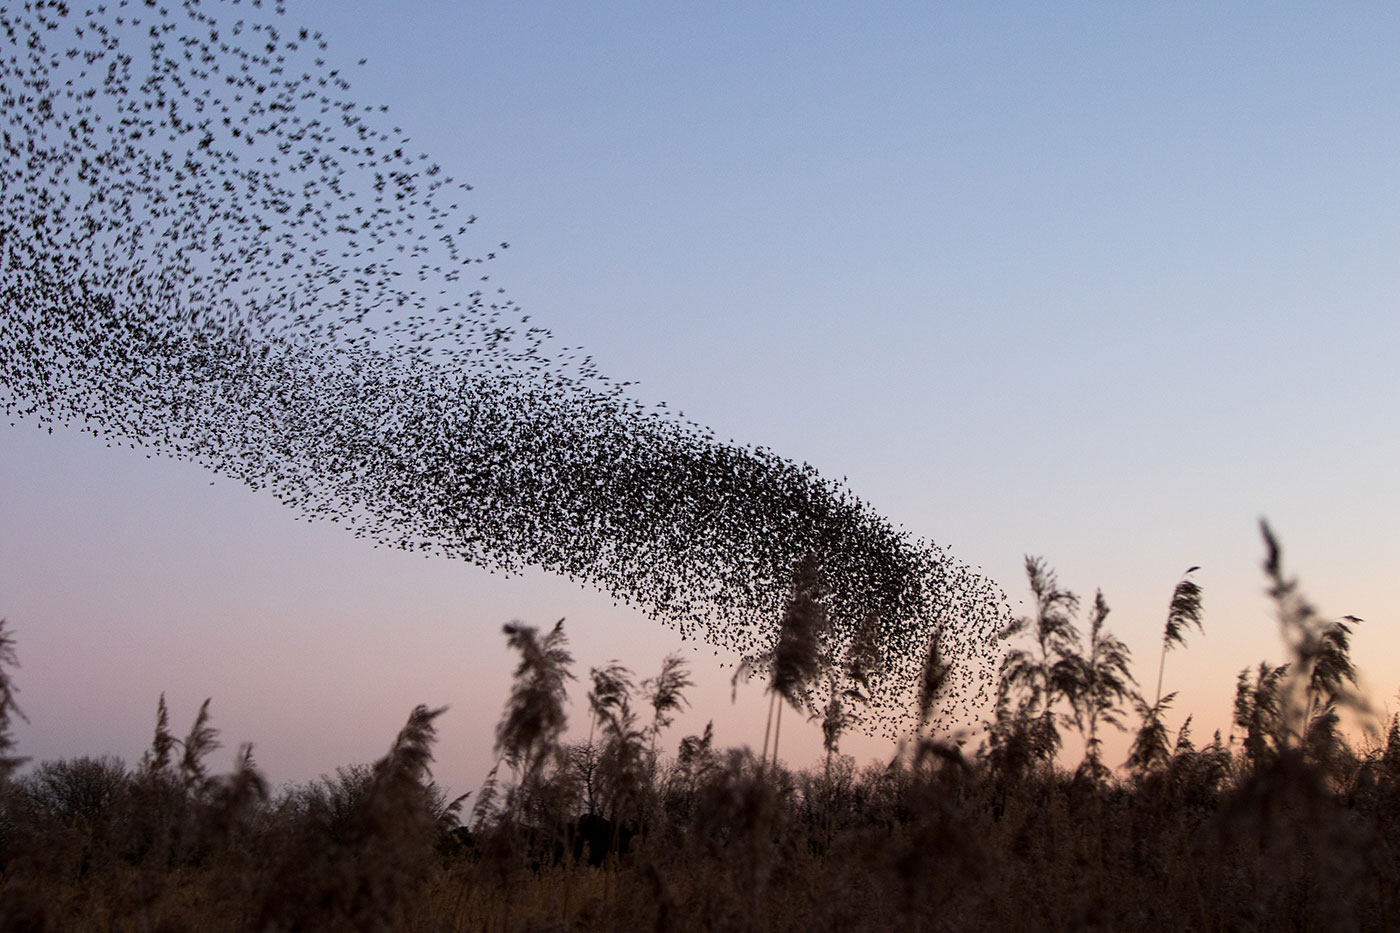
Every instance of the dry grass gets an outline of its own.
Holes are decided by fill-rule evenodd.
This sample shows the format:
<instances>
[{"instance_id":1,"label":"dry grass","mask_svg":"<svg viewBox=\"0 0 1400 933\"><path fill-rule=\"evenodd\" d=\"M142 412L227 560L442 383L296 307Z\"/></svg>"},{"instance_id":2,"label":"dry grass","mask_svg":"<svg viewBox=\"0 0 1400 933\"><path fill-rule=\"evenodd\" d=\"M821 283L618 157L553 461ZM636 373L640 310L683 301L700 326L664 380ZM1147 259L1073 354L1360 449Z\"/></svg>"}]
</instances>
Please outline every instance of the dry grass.
<instances>
[{"instance_id":1,"label":"dry grass","mask_svg":"<svg viewBox=\"0 0 1400 933\"><path fill-rule=\"evenodd\" d=\"M1124 647L1103 628L1108 606L1096 598L1083 646L1072 616L1077 603L1040 561L1027 561L1038 613L1020 626L1031 643L1005 668L995 740L967 756L951 736L920 736L906 755L859 770L830 743L828 760L812 771L792 772L745 749L716 749L710 732L681 739L674 760L656 752L690 678L674 658L638 689L630 672L612 666L592 672L594 740L563 745L562 699L571 663L560 626L543 638L520 624L506 629L522 660L497 738L516 779L484 791L467 829L429 775L438 709L416 708L382 760L271 796L246 746L231 775L211 777L205 761L219 743L206 702L185 738L176 739L162 698L152 749L134 770L109 757L46 762L4 781L0 831L0 929L69 930L903 930L1390 929L1400 902L1400 719L1362 752L1349 747L1337 725L1341 715L1367 720L1349 655L1351 619L1327 621L1303 600L1269 534L1266 570L1291 658L1240 675L1234 734L1197 748L1185 723L1172 740L1163 722L1168 696L1151 703L1131 691ZM1122 776L1101 768L1061 769L1035 745L1037 728L1077 725L1091 740L1100 726L1118 724L1120 704L1130 692L1141 717L1132 767ZM13 641L0 627L0 737L14 714ZM1170 627L1201 623L1199 587L1183 596L1177 586L1163 649L1179 644ZM853 684L841 697L860 703L848 659L824 672ZM933 701L941 662L930 648L930 684L919 704ZM648 724L632 710L639 697L651 708Z\"/></svg>"}]
</instances>

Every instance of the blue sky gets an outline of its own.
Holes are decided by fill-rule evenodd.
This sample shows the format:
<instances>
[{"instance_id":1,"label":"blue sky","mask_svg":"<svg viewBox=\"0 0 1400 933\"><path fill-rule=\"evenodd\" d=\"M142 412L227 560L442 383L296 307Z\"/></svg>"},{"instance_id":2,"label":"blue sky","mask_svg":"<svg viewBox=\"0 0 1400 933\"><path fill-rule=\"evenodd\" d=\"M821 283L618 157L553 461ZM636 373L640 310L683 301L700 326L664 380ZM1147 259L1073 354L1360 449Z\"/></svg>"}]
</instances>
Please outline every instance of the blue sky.
<instances>
[{"instance_id":1,"label":"blue sky","mask_svg":"<svg viewBox=\"0 0 1400 933\"><path fill-rule=\"evenodd\" d=\"M390 107L386 121L475 189L464 202L488 241L509 240L490 276L563 344L584 346L604 372L743 443L764 444L840 478L896 521L992 574L1015 601L1023 596L1022 555L1042 554L1087 601L1100 586L1150 688L1167 600L1181 570L1202 564L1207 634L1168 662L1168 684L1201 733L1226 728L1235 672L1283 653L1263 589L1258 518L1272 520L1291 566L1324 612L1363 616L1357 655L1379 704L1400 689L1397 386L1400 294L1400 13L1387 4L766 5L290 3L286 22L323 30L360 100ZM22 426L0 432L0 608L19 637L23 752L40 757L109 751L135 759L150 733L157 692L169 689L177 724L208 694L228 744L251 738L274 779L300 779L379 754L414 703L447 704L440 776L463 791L481 779L511 664L498 628L513 617L544 626L566 616L583 673L615 655L647 674L678 641L598 594L534 573L510 581L469 566L374 550L333 527L309 526L268 498L180 464ZM708 650L693 654L704 687L673 739L715 717L722 742L760 741L762 702L729 706L728 674ZM810 734L794 740L794 761L816 749ZM888 752L879 743L851 743L861 758Z\"/></svg>"}]
</instances>

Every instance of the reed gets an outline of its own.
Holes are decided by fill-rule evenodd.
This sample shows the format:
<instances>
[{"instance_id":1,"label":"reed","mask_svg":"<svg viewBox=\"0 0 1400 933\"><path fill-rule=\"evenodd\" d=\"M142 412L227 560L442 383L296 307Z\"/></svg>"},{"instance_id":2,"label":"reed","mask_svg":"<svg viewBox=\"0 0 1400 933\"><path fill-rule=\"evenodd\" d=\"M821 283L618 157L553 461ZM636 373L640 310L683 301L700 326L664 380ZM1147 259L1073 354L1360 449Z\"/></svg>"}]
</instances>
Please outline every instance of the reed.
<instances>
[{"instance_id":1,"label":"reed","mask_svg":"<svg viewBox=\"0 0 1400 933\"><path fill-rule=\"evenodd\" d=\"M968 749L966 734L941 731L934 716L948 672L936 639L930 642L911 717L921 722L911 747L887 761L860 767L836 745L878 657L849 645L841 658L819 649L815 669L825 680L825 761L795 772L768 754L717 747L713 728L682 738L668 757L661 740L691 678L674 657L641 684L616 663L592 670L587 693L593 732L588 742L563 743L570 657L561 625L544 634L515 622L504 633L520 659L497 733L501 762L478 792L470 818L431 778L440 709L417 706L377 763L346 766L309 784L271 793L248 744L239 745L228 774L212 767L220 745L207 700L179 739L162 695L150 749L134 769L111 757L39 762L0 781L0 929L77 930L771 930L1390 929L1400 899L1400 719L1356 742L1348 722L1376 723L1358 688L1350 641L1357 619L1324 617L1306 601L1267 528L1265 572L1289 658L1246 669L1235 683L1234 734L1197 746L1190 716L1173 734L1164 723L1174 694L1145 699L1133 689L1128 649L1107 630L1108 602L1097 594L1081 631L1073 618L1079 603L1040 559L1025 563L1036 612L1018 621L986 740ZM1100 728L1122 725L1130 705L1142 719L1128 762L1117 771L1101 758ZM1085 735L1086 760L1073 769L1045 752L1046 718ZM13 714L15 644L0 625L0 717ZM1181 606L1179 583L1170 617L1200 629L1200 616Z\"/></svg>"}]
</instances>

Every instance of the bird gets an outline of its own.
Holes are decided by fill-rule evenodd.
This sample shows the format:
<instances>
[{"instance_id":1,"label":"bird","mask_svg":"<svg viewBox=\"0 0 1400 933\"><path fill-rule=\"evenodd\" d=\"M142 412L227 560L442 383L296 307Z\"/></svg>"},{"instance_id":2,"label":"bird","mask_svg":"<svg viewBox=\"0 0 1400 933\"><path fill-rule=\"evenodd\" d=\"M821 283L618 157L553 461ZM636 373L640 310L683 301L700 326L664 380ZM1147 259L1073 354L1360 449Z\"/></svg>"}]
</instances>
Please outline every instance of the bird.
<instances>
[{"instance_id":1,"label":"bird","mask_svg":"<svg viewBox=\"0 0 1400 933\"><path fill-rule=\"evenodd\" d=\"M865 619L878 618L879 658L870 675L868 729L891 729L909 719L908 702L932 638L960 669L966 702L1010 612L990 579L886 518L839 481L761 445L739 445L662 403L643 405L578 347L563 347L501 288L485 293L488 268L508 241L477 237L478 218L459 207L473 187L451 179L375 109L354 100L320 31L281 28L285 10L246 11L204 0L157 6L158 29L102 6L82 12L62 3L0 7L0 279L0 400L8 421L77 429L201 466L277 498L301 520L334 522L371 542L512 574L535 566L604 592L658 621L754 662L772 653L799 573L817 573L826 620L820 647L831 663L847 654Z\"/></svg>"}]
</instances>

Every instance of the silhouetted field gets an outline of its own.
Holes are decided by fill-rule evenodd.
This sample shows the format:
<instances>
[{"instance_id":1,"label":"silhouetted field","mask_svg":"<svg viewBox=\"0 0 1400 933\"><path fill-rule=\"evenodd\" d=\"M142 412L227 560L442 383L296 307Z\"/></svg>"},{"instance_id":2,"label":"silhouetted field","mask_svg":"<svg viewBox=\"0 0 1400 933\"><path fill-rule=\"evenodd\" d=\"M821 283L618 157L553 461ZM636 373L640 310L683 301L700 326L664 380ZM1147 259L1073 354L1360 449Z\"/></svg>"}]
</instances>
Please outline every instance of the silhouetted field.
<instances>
[{"instance_id":1,"label":"silhouetted field","mask_svg":"<svg viewBox=\"0 0 1400 933\"><path fill-rule=\"evenodd\" d=\"M1160 661L1150 702L1135 686L1126 649L1106 629L1107 604L1098 596L1078 631L1078 601L1040 560L1026 560L1035 612L1013 624L984 741L974 752L922 726L893 762L861 768L838 751L841 733L861 720L863 682L882 661L879 644L855 642L838 658L825 652L819 567L800 566L765 675L773 696L769 740L761 751L716 748L710 731L675 741L667 729L691 682L681 660L668 657L657 675L643 679L614 664L586 677L589 739L563 742L565 693L575 676L562 625L546 633L513 622L504 632L521 659L497 734L498 769L472 798L449 801L428 774L438 710L416 708L382 760L274 794L243 747L234 774L213 776L204 763L218 743L205 703L184 739L172 733L162 698L151 748L134 768L108 756L24 764L5 757L0 845L0 928L8 930L478 930L1391 929L1400 908L1400 722L1381 735L1356 687L1348 640L1356 619L1325 620L1302 598L1266 528L1266 571L1292 660L1240 672L1232 727L1197 745L1187 725L1168 731ZM791 771L777 760L784 704L823 720L828 757L809 770ZM1162 657L1202 623L1202 594L1187 574L1168 605ZM915 704L919 723L932 719L948 672L933 641ZM4 755L12 755L14 642L2 634ZM1131 757L1116 771L1102 762L1101 730L1112 725L1134 731ZM1071 765L1056 757L1066 728L1084 735L1085 761ZM1351 742L1338 727L1344 715L1361 726ZM806 707L810 696L832 697L820 710Z\"/></svg>"}]
</instances>

